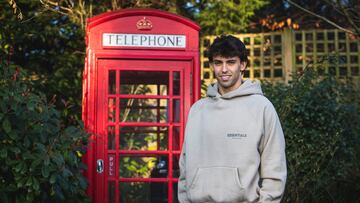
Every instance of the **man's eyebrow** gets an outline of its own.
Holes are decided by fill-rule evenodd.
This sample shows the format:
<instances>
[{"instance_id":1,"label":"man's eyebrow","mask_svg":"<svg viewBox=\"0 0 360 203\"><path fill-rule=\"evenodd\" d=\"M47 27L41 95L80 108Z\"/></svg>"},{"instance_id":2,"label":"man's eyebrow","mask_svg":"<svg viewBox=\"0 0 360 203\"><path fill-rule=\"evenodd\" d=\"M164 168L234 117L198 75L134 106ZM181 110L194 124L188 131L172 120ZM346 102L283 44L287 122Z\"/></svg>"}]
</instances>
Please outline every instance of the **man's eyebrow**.
<instances>
[{"instance_id":1,"label":"man's eyebrow","mask_svg":"<svg viewBox=\"0 0 360 203\"><path fill-rule=\"evenodd\" d=\"M230 60L226 60L223 62L230 63L234 63L238 60L234 59L228 59Z\"/></svg>"},{"instance_id":2,"label":"man's eyebrow","mask_svg":"<svg viewBox=\"0 0 360 203\"><path fill-rule=\"evenodd\" d=\"M213 62L214 63L225 63L223 62L228 63L230 63L228 62L233 63L237 61L237 59L226 59L222 60L218 59L214 59Z\"/></svg>"}]
</instances>

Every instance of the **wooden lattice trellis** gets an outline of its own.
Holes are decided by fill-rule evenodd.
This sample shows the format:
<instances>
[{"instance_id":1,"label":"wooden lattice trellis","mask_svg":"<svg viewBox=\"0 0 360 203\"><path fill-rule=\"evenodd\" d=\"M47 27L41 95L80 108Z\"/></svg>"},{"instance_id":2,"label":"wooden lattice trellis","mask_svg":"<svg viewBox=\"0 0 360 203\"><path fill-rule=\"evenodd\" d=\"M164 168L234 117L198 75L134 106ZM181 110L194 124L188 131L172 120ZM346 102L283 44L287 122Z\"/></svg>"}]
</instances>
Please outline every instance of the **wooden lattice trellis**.
<instances>
[{"instance_id":1,"label":"wooden lattice trellis","mask_svg":"<svg viewBox=\"0 0 360 203\"><path fill-rule=\"evenodd\" d=\"M239 34L235 36L241 39L245 44L247 48L249 59L247 70L245 73L245 78L275 81L282 81L287 82L290 78L292 73L304 68L309 64L317 64L321 63L324 72L330 72L335 74L339 77L353 77L358 83L360 80L360 40L342 31L341 30L313 30L301 31L285 30L281 32L277 32L250 34ZM207 36L202 38L201 43L201 78L206 85L215 82L215 79L207 57L207 48L214 40L216 36ZM335 60L324 60L330 56Z\"/></svg>"},{"instance_id":2,"label":"wooden lattice trellis","mask_svg":"<svg viewBox=\"0 0 360 203\"><path fill-rule=\"evenodd\" d=\"M330 72L335 74L339 77L352 77L359 78L360 59L359 61L360 53L360 42L350 35L338 30L312 30L310 31L294 31L295 50L294 61L295 59L296 69L300 69L306 67L307 64L312 63L322 63L325 72ZM330 56L334 56L335 60L323 60Z\"/></svg>"}]
</instances>

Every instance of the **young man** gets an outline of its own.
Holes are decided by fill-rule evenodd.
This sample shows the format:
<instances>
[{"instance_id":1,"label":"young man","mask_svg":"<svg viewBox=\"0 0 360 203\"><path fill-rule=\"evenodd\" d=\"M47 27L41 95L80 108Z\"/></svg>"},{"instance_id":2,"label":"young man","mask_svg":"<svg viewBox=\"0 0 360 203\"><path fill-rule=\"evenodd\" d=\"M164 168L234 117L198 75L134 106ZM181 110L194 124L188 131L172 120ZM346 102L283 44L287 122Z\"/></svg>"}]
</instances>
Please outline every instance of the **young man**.
<instances>
[{"instance_id":1,"label":"young man","mask_svg":"<svg viewBox=\"0 0 360 203\"><path fill-rule=\"evenodd\" d=\"M180 203L195 202L225 202L229 203L248 202L280 202L284 190L287 172L286 165L284 136L278 116L272 104L263 94L258 81L243 80L243 75L247 65L247 57L245 45L237 38L229 35L216 38L209 50L209 60L212 65L217 81L208 87L207 97L196 102L190 109L185 132L185 138L180 159L180 176L178 186L178 195Z\"/></svg>"}]
</instances>

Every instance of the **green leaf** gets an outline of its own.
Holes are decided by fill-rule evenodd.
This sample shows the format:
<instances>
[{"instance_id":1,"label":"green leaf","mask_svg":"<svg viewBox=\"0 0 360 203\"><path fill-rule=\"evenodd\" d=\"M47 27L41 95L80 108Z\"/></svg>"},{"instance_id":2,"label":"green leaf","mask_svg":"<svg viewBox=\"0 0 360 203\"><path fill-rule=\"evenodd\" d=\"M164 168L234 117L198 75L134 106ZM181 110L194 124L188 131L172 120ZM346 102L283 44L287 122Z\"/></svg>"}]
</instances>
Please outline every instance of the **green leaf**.
<instances>
[{"instance_id":1,"label":"green leaf","mask_svg":"<svg viewBox=\"0 0 360 203\"><path fill-rule=\"evenodd\" d=\"M11 124L7 118L5 118L2 124L2 126L5 132L8 133L11 131Z\"/></svg>"},{"instance_id":2,"label":"green leaf","mask_svg":"<svg viewBox=\"0 0 360 203\"><path fill-rule=\"evenodd\" d=\"M81 188L86 189L87 185L86 179L81 177L79 179L79 183L81 187Z\"/></svg>"},{"instance_id":3,"label":"green leaf","mask_svg":"<svg viewBox=\"0 0 360 203\"><path fill-rule=\"evenodd\" d=\"M44 145L40 143L38 143L37 142L36 147L40 152L41 153L46 153L46 149Z\"/></svg>"},{"instance_id":4,"label":"green leaf","mask_svg":"<svg viewBox=\"0 0 360 203\"><path fill-rule=\"evenodd\" d=\"M36 104L32 101L29 101L27 104L27 109L31 111L34 111L35 107Z\"/></svg>"},{"instance_id":5,"label":"green leaf","mask_svg":"<svg viewBox=\"0 0 360 203\"><path fill-rule=\"evenodd\" d=\"M8 135L11 139L16 141L17 139L17 133L14 131L10 131L8 134Z\"/></svg>"},{"instance_id":6,"label":"green leaf","mask_svg":"<svg viewBox=\"0 0 360 203\"><path fill-rule=\"evenodd\" d=\"M137 169L135 166L131 165L130 166L129 165L127 169L131 171L136 171Z\"/></svg>"},{"instance_id":7,"label":"green leaf","mask_svg":"<svg viewBox=\"0 0 360 203\"><path fill-rule=\"evenodd\" d=\"M24 163L21 162L19 163L15 166L15 172L17 172L17 173L21 171L23 167Z\"/></svg>"},{"instance_id":8,"label":"green leaf","mask_svg":"<svg viewBox=\"0 0 360 203\"><path fill-rule=\"evenodd\" d=\"M66 199L65 198L62 190L60 187L55 187L55 192L56 196L60 198L62 200Z\"/></svg>"},{"instance_id":9,"label":"green leaf","mask_svg":"<svg viewBox=\"0 0 360 203\"><path fill-rule=\"evenodd\" d=\"M46 178L50 177L49 176L49 171L48 167L44 165L42 168L41 172L43 177Z\"/></svg>"},{"instance_id":10,"label":"green leaf","mask_svg":"<svg viewBox=\"0 0 360 203\"><path fill-rule=\"evenodd\" d=\"M12 147L11 149L10 147L10 151L14 152L16 154L20 154L21 151L20 148L16 147Z\"/></svg>"},{"instance_id":11,"label":"green leaf","mask_svg":"<svg viewBox=\"0 0 360 203\"><path fill-rule=\"evenodd\" d=\"M3 148L2 150L1 148L0 154L1 159L2 158L6 158L7 156L7 148Z\"/></svg>"},{"instance_id":12,"label":"green leaf","mask_svg":"<svg viewBox=\"0 0 360 203\"><path fill-rule=\"evenodd\" d=\"M45 166L49 166L50 162L50 159L48 155L46 155L44 159L44 164Z\"/></svg>"},{"instance_id":13,"label":"green leaf","mask_svg":"<svg viewBox=\"0 0 360 203\"><path fill-rule=\"evenodd\" d=\"M38 165L43 162L43 160L39 158L37 158L31 163L30 168L30 169L35 170Z\"/></svg>"},{"instance_id":14,"label":"green leaf","mask_svg":"<svg viewBox=\"0 0 360 203\"><path fill-rule=\"evenodd\" d=\"M28 177L27 182L26 180L25 186L30 186L32 183L32 177Z\"/></svg>"},{"instance_id":15,"label":"green leaf","mask_svg":"<svg viewBox=\"0 0 360 203\"><path fill-rule=\"evenodd\" d=\"M58 153L55 153L52 158L52 160L58 165L56 166L60 166L64 164L64 160L62 156Z\"/></svg>"},{"instance_id":16,"label":"green leaf","mask_svg":"<svg viewBox=\"0 0 360 203\"><path fill-rule=\"evenodd\" d=\"M34 176L32 179L33 185L32 183L32 188L36 191L38 191L40 188L39 182Z\"/></svg>"},{"instance_id":17,"label":"green leaf","mask_svg":"<svg viewBox=\"0 0 360 203\"><path fill-rule=\"evenodd\" d=\"M23 180L18 180L17 182L17 186L16 184L17 188L22 188L23 187L23 183L26 181Z\"/></svg>"},{"instance_id":18,"label":"green leaf","mask_svg":"<svg viewBox=\"0 0 360 203\"><path fill-rule=\"evenodd\" d=\"M69 170L66 168L64 168L63 172L63 176L66 177L73 176L73 173Z\"/></svg>"},{"instance_id":19,"label":"green leaf","mask_svg":"<svg viewBox=\"0 0 360 203\"><path fill-rule=\"evenodd\" d=\"M26 148L28 148L30 145L30 139L26 136L25 135L24 142L23 143Z\"/></svg>"},{"instance_id":20,"label":"green leaf","mask_svg":"<svg viewBox=\"0 0 360 203\"><path fill-rule=\"evenodd\" d=\"M54 184L56 180L57 174L55 173L53 173L50 178L49 182L51 183L49 184Z\"/></svg>"},{"instance_id":21,"label":"green leaf","mask_svg":"<svg viewBox=\"0 0 360 203\"><path fill-rule=\"evenodd\" d=\"M23 156L22 154L24 160L32 159L36 159L35 158L31 153L30 151L23 152Z\"/></svg>"}]
</instances>

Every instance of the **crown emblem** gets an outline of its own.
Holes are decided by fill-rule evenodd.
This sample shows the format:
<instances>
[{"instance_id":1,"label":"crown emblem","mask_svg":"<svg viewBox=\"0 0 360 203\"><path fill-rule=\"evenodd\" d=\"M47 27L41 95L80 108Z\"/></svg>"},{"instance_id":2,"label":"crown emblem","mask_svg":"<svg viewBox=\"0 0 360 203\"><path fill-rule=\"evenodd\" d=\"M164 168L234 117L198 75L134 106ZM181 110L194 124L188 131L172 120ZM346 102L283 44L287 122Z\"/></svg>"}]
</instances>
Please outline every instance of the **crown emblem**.
<instances>
[{"instance_id":1,"label":"crown emblem","mask_svg":"<svg viewBox=\"0 0 360 203\"><path fill-rule=\"evenodd\" d=\"M139 20L136 24L138 30L151 30L153 26L151 21L149 20L145 17L143 19Z\"/></svg>"}]
</instances>

